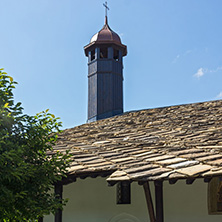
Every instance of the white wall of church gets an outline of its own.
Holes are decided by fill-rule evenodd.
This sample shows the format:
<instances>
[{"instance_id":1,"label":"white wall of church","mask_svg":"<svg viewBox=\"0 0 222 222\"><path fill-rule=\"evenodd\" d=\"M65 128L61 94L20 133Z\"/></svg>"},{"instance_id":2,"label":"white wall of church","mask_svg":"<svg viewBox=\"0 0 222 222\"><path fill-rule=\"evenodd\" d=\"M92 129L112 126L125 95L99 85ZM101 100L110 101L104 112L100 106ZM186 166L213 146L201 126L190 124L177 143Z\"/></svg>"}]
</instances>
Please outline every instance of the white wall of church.
<instances>
[{"instance_id":1,"label":"white wall of church","mask_svg":"<svg viewBox=\"0 0 222 222\"><path fill-rule=\"evenodd\" d=\"M108 187L105 178L95 178L97 179L88 178L84 180L80 179L71 184L64 186L64 193L63 191L64 198L69 198L69 200L63 211L63 222L149 222L149 218L144 194L143 187L135 183L131 184L131 205L116 205L116 187ZM165 222L217 222L222 221L222 215L208 215L207 202L207 184L200 179L198 179L191 185L186 185L185 181L179 181L175 184L170 186L168 182L163 182L164 190L164 210ZM55 218L51 215L44 218L44 222L53 222ZM153 183L151 183L151 191L154 191Z\"/></svg>"}]
</instances>

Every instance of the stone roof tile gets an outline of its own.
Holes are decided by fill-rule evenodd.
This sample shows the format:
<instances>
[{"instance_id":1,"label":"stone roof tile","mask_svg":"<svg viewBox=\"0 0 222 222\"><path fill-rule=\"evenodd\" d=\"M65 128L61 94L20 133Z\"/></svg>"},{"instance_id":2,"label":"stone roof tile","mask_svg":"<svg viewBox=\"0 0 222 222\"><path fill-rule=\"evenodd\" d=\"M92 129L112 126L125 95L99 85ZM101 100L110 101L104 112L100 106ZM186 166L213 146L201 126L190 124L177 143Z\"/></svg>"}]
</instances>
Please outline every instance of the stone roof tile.
<instances>
[{"instance_id":1,"label":"stone roof tile","mask_svg":"<svg viewBox=\"0 0 222 222\"><path fill-rule=\"evenodd\" d=\"M122 115L81 125L70 129L65 130L59 135L57 144L54 148L55 151L64 151L69 149L74 162L68 170L70 176L74 177L101 176L105 176L109 175L108 181L120 181L125 180L136 181L181 179L193 177L198 178L208 177L222 175L222 134L222 100L182 105L128 112Z\"/></svg>"}]
</instances>

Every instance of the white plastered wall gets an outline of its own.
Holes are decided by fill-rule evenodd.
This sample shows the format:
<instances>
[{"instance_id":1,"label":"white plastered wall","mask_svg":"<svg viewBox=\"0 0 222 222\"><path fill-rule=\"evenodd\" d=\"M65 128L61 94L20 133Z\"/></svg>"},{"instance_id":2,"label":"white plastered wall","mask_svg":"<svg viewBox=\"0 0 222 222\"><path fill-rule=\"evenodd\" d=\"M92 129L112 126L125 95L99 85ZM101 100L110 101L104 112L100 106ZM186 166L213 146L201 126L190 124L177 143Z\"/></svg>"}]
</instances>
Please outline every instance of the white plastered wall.
<instances>
[{"instance_id":1,"label":"white plastered wall","mask_svg":"<svg viewBox=\"0 0 222 222\"><path fill-rule=\"evenodd\" d=\"M131 185L131 205L116 205L116 186L112 187L108 187L105 178L97 178L95 179L89 178L84 180L79 179L77 182L64 186L64 193L63 191L64 198L69 198L69 201L63 212L63 222L149 222L148 213L144 194L143 187L134 182ZM207 183L205 183L200 179L196 179L192 185L186 185L185 181L179 181L175 184L170 186L168 182L163 182L164 192L164 210L165 222L222 222L222 215L208 215L207 202ZM43 222L54 222L54 217L52 216L46 216ZM151 190L154 198L154 187L152 182L151 184Z\"/></svg>"}]
</instances>

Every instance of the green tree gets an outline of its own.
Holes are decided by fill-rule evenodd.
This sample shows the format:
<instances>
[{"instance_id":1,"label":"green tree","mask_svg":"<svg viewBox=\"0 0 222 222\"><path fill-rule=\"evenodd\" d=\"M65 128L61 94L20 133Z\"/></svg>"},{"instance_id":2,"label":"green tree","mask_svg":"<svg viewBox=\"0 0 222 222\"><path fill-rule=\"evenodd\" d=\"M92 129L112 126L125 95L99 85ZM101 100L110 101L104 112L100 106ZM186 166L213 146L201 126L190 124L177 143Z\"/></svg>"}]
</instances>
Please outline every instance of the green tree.
<instances>
[{"instance_id":1,"label":"green tree","mask_svg":"<svg viewBox=\"0 0 222 222\"><path fill-rule=\"evenodd\" d=\"M17 83L7 73L0 69L0 221L35 221L42 216L51 213L55 213L57 208L62 208L66 201L58 199L53 192L53 184L62 179L66 174L66 169L69 164L69 157L68 153L63 154L59 152L53 152L52 146L56 143L57 136L60 131L61 122L58 122L58 118L51 114L47 110L34 116L30 116L23 114L23 109L20 102L15 104L13 94L13 89Z\"/></svg>"}]
</instances>

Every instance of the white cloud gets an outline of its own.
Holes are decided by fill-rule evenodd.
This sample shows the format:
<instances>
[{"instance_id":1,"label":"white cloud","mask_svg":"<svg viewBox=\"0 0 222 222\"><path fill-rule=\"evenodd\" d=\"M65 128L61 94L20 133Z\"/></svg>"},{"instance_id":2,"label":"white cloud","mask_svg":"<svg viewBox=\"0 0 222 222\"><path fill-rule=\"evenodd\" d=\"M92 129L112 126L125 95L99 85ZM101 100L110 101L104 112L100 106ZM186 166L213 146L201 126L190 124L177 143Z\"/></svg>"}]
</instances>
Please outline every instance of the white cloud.
<instances>
[{"instance_id":1,"label":"white cloud","mask_svg":"<svg viewBox=\"0 0 222 222\"><path fill-rule=\"evenodd\" d=\"M222 99L222 91L215 97L218 99Z\"/></svg>"},{"instance_id":2,"label":"white cloud","mask_svg":"<svg viewBox=\"0 0 222 222\"><path fill-rule=\"evenodd\" d=\"M173 59L172 63L176 63L178 61L176 60L180 60L178 59L188 55L194 51L192 50L186 50L188 51L183 52L185 53L179 54Z\"/></svg>"},{"instance_id":3,"label":"white cloud","mask_svg":"<svg viewBox=\"0 0 222 222\"><path fill-rule=\"evenodd\" d=\"M221 70L222 70L222 66L219 67L218 67L215 69L209 70L211 69L205 68L199 68L195 74L193 76L199 79L201 77L207 73L215 73Z\"/></svg>"},{"instance_id":4,"label":"white cloud","mask_svg":"<svg viewBox=\"0 0 222 222\"><path fill-rule=\"evenodd\" d=\"M188 50L183 54L186 55L187 55L191 53L192 51L193 50Z\"/></svg>"},{"instance_id":5,"label":"white cloud","mask_svg":"<svg viewBox=\"0 0 222 222\"><path fill-rule=\"evenodd\" d=\"M209 70L210 73L214 73L219 71L222 70L222 67L217 67L217 68L213 70Z\"/></svg>"},{"instance_id":6,"label":"white cloud","mask_svg":"<svg viewBox=\"0 0 222 222\"><path fill-rule=\"evenodd\" d=\"M177 61L180 57L179 53L174 59L172 63L176 63Z\"/></svg>"},{"instance_id":7,"label":"white cloud","mask_svg":"<svg viewBox=\"0 0 222 222\"><path fill-rule=\"evenodd\" d=\"M206 71L202 68L197 69L199 70L194 74L194 77L198 78L198 79L204 75Z\"/></svg>"}]
</instances>

